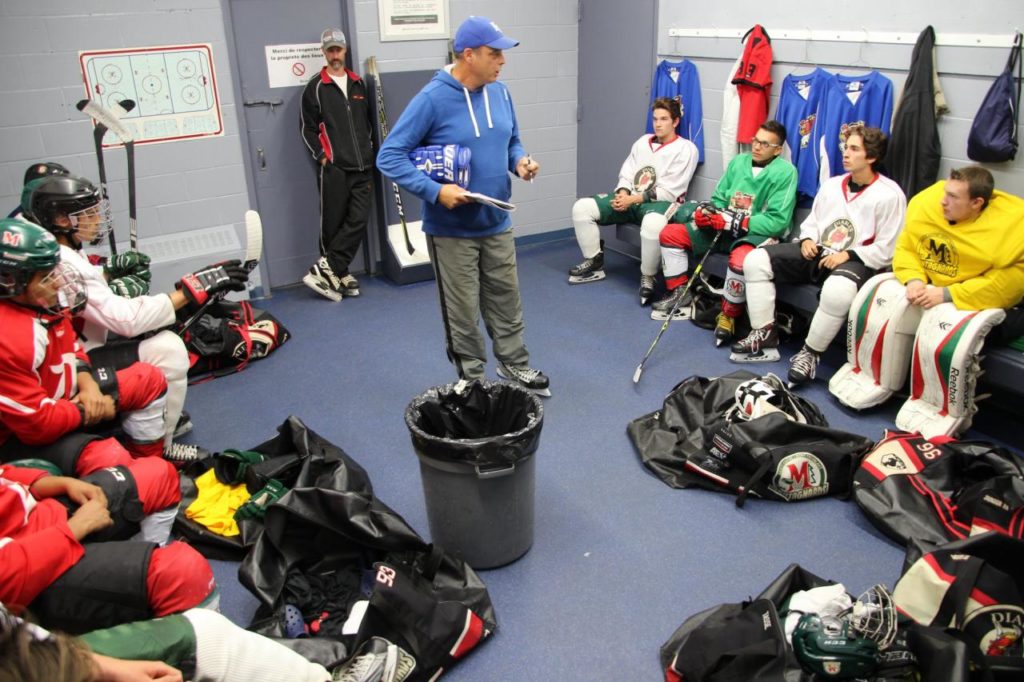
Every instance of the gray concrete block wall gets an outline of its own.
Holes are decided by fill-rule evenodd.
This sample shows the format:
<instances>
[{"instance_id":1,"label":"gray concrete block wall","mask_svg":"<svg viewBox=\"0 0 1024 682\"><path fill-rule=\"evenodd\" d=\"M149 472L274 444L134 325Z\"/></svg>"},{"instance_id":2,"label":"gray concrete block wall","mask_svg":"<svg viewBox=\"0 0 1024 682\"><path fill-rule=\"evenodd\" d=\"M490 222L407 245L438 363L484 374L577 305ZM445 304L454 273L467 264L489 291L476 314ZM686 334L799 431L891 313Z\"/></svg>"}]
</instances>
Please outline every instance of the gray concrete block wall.
<instances>
[{"instance_id":1,"label":"gray concrete block wall","mask_svg":"<svg viewBox=\"0 0 1024 682\"><path fill-rule=\"evenodd\" d=\"M80 50L125 48L210 42L225 129L225 136L167 143L136 145L138 220L140 237L171 234L199 228L231 224L241 231L248 198L220 0L83 0L74 4L58 0L5 0L0 6L0 93L5 101L0 119L0 200L4 213L19 202L23 172L30 163L43 159L61 162L76 173L97 179L91 124L74 106L85 94L78 56ZM119 238L127 238L127 188L125 154L119 149L108 149L105 153L111 200Z\"/></svg>"},{"instance_id":2,"label":"gray concrete block wall","mask_svg":"<svg viewBox=\"0 0 1024 682\"><path fill-rule=\"evenodd\" d=\"M777 39L771 29L855 30L918 33L930 24L939 33L974 33L1008 35L1015 30L1024 30L1024 5L1008 0L987 1L984 13L952 0L917 0L896 4L882 0L864 0L854 12L813 5L773 5L768 11L763 3L752 0L740 0L727 6L708 6L662 0L659 5L658 59L685 57L696 64L702 85L706 160L694 178L690 194L696 198L710 195L722 171L720 128L723 90L732 64L741 53L742 45L738 39L670 38L669 28L739 28L761 23L773 38L773 81L778 84L790 73L809 73L816 65L832 72L855 75L875 68L892 80L897 105L910 62L913 45L798 41ZM1008 48L940 47L935 51L940 81L951 111L938 122L943 154L939 177L947 177L949 169L973 163L966 156L966 139L975 114L992 81L1001 72L1009 52ZM985 165L992 171L998 188L1024 197L1024 149L1013 162ZM773 88L770 112L773 116L778 103L778 88Z\"/></svg>"},{"instance_id":3,"label":"gray concrete block wall","mask_svg":"<svg viewBox=\"0 0 1024 682\"><path fill-rule=\"evenodd\" d=\"M578 41L577 0L449 0L451 32L469 15L484 15L495 21L505 33L520 41L520 46L506 51L506 63L500 79L508 85L516 107L521 137L526 148L542 166L541 176L533 183L514 182L512 200L518 206L513 221L517 235L522 236L570 228L568 216L575 197L576 173L576 120ZM439 69L445 64L447 40L380 42L377 0L354 0L349 7L350 30L353 34L352 57L362 73L367 56L375 56L385 80L387 72Z\"/></svg>"}]
</instances>

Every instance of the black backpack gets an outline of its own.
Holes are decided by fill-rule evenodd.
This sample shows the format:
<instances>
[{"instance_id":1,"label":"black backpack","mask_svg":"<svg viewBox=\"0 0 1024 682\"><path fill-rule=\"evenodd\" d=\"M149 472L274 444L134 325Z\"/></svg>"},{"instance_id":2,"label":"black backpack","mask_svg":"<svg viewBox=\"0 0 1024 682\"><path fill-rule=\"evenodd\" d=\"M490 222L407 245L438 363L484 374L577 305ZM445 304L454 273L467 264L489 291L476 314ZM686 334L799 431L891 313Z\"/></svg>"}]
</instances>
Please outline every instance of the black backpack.
<instances>
[{"instance_id":1,"label":"black backpack","mask_svg":"<svg viewBox=\"0 0 1024 682\"><path fill-rule=\"evenodd\" d=\"M1001 162L1015 159L1018 145L1018 127L1022 72L1021 54L1022 34L1017 32L1005 69L995 81L986 95L975 117L968 137L967 154L970 159L981 162ZM1013 73L1015 67L1017 71L1016 77Z\"/></svg>"}]
</instances>

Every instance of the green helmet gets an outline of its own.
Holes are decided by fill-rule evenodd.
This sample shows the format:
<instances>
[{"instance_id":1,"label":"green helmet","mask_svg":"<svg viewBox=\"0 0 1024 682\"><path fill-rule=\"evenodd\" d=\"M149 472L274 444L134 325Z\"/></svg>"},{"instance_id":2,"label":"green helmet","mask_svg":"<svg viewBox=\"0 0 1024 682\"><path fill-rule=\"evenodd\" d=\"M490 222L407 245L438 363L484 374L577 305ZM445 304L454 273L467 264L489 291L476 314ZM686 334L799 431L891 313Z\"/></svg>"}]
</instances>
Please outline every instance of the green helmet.
<instances>
[{"instance_id":1,"label":"green helmet","mask_svg":"<svg viewBox=\"0 0 1024 682\"><path fill-rule=\"evenodd\" d=\"M51 270L60 262L60 249L55 237L45 229L21 219L12 218L0 220L0 298L7 298L22 294L35 271Z\"/></svg>"},{"instance_id":2,"label":"green helmet","mask_svg":"<svg viewBox=\"0 0 1024 682\"><path fill-rule=\"evenodd\" d=\"M802 668L809 673L828 679L868 678L877 669L880 659L879 646L874 640L858 635L846 617L822 616L812 613L801 616L792 637L793 649Z\"/></svg>"}]
</instances>

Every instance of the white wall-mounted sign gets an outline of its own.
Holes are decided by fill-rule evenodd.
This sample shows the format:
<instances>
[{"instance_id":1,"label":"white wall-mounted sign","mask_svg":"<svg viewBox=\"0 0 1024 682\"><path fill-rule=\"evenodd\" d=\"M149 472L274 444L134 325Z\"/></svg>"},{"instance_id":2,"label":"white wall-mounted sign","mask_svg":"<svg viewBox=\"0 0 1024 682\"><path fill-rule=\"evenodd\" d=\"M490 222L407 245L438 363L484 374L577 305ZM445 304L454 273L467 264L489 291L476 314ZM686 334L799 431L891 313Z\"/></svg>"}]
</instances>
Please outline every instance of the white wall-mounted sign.
<instances>
[{"instance_id":1,"label":"white wall-mounted sign","mask_svg":"<svg viewBox=\"0 0 1024 682\"><path fill-rule=\"evenodd\" d=\"M381 42L390 41L436 39L449 39L448 6L447 0L378 0L380 36Z\"/></svg>"},{"instance_id":2,"label":"white wall-mounted sign","mask_svg":"<svg viewBox=\"0 0 1024 682\"><path fill-rule=\"evenodd\" d=\"M185 45L90 51L79 52L80 61L87 97L108 108L114 103L129 99L135 101L135 108L121 119L131 131L137 144L141 144L224 135L224 129L210 44Z\"/></svg>"},{"instance_id":3,"label":"white wall-mounted sign","mask_svg":"<svg viewBox=\"0 0 1024 682\"><path fill-rule=\"evenodd\" d=\"M270 45L265 46L269 88L278 88L305 85L313 75L319 72L326 62L319 43Z\"/></svg>"}]
</instances>

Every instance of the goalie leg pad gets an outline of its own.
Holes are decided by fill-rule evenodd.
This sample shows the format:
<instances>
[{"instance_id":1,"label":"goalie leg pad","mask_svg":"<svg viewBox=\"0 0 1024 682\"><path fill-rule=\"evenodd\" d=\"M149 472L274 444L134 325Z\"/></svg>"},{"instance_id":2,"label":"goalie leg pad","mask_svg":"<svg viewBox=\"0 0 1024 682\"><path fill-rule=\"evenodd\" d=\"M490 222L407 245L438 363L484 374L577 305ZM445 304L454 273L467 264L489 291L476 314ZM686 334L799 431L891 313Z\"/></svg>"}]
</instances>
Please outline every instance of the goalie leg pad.
<instances>
[{"instance_id":1,"label":"goalie leg pad","mask_svg":"<svg viewBox=\"0 0 1024 682\"><path fill-rule=\"evenodd\" d=\"M1005 319L1005 311L1001 309L990 309L979 311L960 311L951 303L944 303L925 311L915 338L911 363L911 395L901 408L896 418L896 426L904 431L919 432L927 438L943 435L954 436L968 428L977 409L974 398L979 369L979 352L989 331Z\"/></svg>"},{"instance_id":2,"label":"goalie leg pad","mask_svg":"<svg viewBox=\"0 0 1024 682\"><path fill-rule=\"evenodd\" d=\"M843 404L859 411L882 403L903 386L907 376L913 339L920 319L921 307L910 305L906 298L905 288L892 273L882 273L868 280L855 297L849 313L847 328L847 361L829 381L829 391Z\"/></svg>"}]
</instances>

